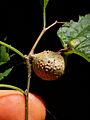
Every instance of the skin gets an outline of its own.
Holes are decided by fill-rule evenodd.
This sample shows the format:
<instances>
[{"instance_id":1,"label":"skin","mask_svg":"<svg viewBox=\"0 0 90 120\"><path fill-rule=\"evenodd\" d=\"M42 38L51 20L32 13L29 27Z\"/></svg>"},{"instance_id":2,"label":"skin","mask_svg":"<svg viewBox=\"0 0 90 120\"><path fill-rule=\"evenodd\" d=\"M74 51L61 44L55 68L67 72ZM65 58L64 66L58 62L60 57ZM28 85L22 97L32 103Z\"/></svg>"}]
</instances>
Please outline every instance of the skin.
<instances>
[{"instance_id":1,"label":"skin","mask_svg":"<svg viewBox=\"0 0 90 120\"><path fill-rule=\"evenodd\" d=\"M23 94L18 91L12 90L0 90L0 120L25 120L25 98ZM46 112L45 105L41 98L35 95L30 93L29 96L29 120L45 120Z\"/></svg>"}]
</instances>

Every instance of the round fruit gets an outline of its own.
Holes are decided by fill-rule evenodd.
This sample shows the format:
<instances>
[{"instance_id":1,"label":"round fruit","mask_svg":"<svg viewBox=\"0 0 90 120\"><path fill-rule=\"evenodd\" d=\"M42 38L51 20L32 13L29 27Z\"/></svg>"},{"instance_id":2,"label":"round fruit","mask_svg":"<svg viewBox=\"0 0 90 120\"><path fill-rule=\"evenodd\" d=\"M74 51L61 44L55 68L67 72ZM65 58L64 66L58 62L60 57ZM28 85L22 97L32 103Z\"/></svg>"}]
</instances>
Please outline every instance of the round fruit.
<instances>
[{"instance_id":1,"label":"round fruit","mask_svg":"<svg viewBox=\"0 0 90 120\"><path fill-rule=\"evenodd\" d=\"M55 52L51 51L43 51L43 52L36 54L33 55L32 66L32 67L34 71L37 76L44 80L55 80L59 78L64 72L65 66L64 58L59 54Z\"/></svg>"},{"instance_id":2,"label":"round fruit","mask_svg":"<svg viewBox=\"0 0 90 120\"><path fill-rule=\"evenodd\" d=\"M25 120L25 96L21 93L17 91L13 90L0 90L0 120ZM44 103L39 97L34 95L30 93L29 96L29 120L45 120L46 112L45 105Z\"/></svg>"}]
</instances>

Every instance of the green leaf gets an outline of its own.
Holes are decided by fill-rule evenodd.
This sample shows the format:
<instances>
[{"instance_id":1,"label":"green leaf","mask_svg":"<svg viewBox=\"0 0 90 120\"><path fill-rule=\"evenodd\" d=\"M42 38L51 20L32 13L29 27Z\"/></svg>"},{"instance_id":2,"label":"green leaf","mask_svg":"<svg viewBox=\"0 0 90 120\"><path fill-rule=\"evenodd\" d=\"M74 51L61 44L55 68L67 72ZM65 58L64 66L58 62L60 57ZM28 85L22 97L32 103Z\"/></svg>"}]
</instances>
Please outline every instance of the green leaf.
<instances>
[{"instance_id":1,"label":"green leaf","mask_svg":"<svg viewBox=\"0 0 90 120\"><path fill-rule=\"evenodd\" d=\"M49 0L40 0L41 4L45 9L47 5L49 1Z\"/></svg>"},{"instance_id":2,"label":"green leaf","mask_svg":"<svg viewBox=\"0 0 90 120\"><path fill-rule=\"evenodd\" d=\"M0 73L0 80L4 79L4 77L8 76L8 75L11 71L13 68L14 67L10 68L6 70L2 73Z\"/></svg>"},{"instance_id":3,"label":"green leaf","mask_svg":"<svg viewBox=\"0 0 90 120\"><path fill-rule=\"evenodd\" d=\"M0 65L4 64L5 63L10 60L10 56L9 55L6 47L2 45L0 47Z\"/></svg>"},{"instance_id":4,"label":"green leaf","mask_svg":"<svg viewBox=\"0 0 90 120\"><path fill-rule=\"evenodd\" d=\"M62 27L61 26L57 32L58 37L59 37L62 44L64 48L70 47L69 48L72 50L68 52L65 54L69 54L74 53L79 55L86 59L86 60L90 62L90 14L88 14L84 16L79 16L79 18L78 22L74 22L72 19L70 22L66 22Z\"/></svg>"}]
</instances>

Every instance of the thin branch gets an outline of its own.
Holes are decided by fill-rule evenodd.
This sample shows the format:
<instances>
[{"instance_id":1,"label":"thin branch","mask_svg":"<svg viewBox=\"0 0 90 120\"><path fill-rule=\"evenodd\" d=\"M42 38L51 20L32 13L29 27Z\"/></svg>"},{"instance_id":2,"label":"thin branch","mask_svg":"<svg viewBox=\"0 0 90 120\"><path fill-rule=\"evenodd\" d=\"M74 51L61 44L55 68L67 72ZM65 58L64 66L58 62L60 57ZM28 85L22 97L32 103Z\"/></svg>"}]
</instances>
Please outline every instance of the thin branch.
<instances>
[{"instance_id":1,"label":"thin branch","mask_svg":"<svg viewBox=\"0 0 90 120\"><path fill-rule=\"evenodd\" d=\"M62 24L66 23L65 22L61 22L57 21L57 23Z\"/></svg>"},{"instance_id":2,"label":"thin branch","mask_svg":"<svg viewBox=\"0 0 90 120\"><path fill-rule=\"evenodd\" d=\"M57 51L58 54L62 53L67 52L71 49L69 48L62 48L64 49L59 49L61 50Z\"/></svg>"},{"instance_id":3,"label":"thin branch","mask_svg":"<svg viewBox=\"0 0 90 120\"><path fill-rule=\"evenodd\" d=\"M47 8L43 7L43 30L46 26L46 9Z\"/></svg>"},{"instance_id":4,"label":"thin branch","mask_svg":"<svg viewBox=\"0 0 90 120\"><path fill-rule=\"evenodd\" d=\"M57 22L56 20L55 22L47 27L46 26L46 31L58 23Z\"/></svg>"},{"instance_id":5,"label":"thin branch","mask_svg":"<svg viewBox=\"0 0 90 120\"><path fill-rule=\"evenodd\" d=\"M28 55L29 56L30 56L35 53L34 52L34 51L37 45L44 34L45 32L58 23L56 20L55 22L48 26L49 27L43 28L43 29L39 35L31 50Z\"/></svg>"},{"instance_id":6,"label":"thin branch","mask_svg":"<svg viewBox=\"0 0 90 120\"><path fill-rule=\"evenodd\" d=\"M36 41L33 46L31 50L27 56L25 56L26 63L28 72L28 77L27 88L25 92L25 94L26 98L25 96L26 100L25 99L26 103L25 105L26 105L25 109L26 107L26 120L28 120L28 102L29 90L30 86L31 72L31 65L30 60L32 56L34 53L34 51L37 45L44 34L44 33L59 22L56 21L52 24L47 27L46 26L46 19L45 21L46 17L45 19L46 16L44 16L44 24L43 22L44 26L43 29L40 33L37 39L36 40ZM45 14L44 13L44 15L45 15Z\"/></svg>"},{"instance_id":7,"label":"thin branch","mask_svg":"<svg viewBox=\"0 0 90 120\"><path fill-rule=\"evenodd\" d=\"M25 91L25 97L26 101L25 99L25 104L26 108L25 106L26 112L26 120L28 120L28 101L29 93L30 85L31 73L31 64L28 56L25 56L26 63L27 67L28 78L27 79L27 89Z\"/></svg>"},{"instance_id":8,"label":"thin branch","mask_svg":"<svg viewBox=\"0 0 90 120\"><path fill-rule=\"evenodd\" d=\"M35 49L41 38L45 32L47 30L43 29L38 37L31 50L32 51L30 51L28 56L29 56L33 54Z\"/></svg>"}]
</instances>

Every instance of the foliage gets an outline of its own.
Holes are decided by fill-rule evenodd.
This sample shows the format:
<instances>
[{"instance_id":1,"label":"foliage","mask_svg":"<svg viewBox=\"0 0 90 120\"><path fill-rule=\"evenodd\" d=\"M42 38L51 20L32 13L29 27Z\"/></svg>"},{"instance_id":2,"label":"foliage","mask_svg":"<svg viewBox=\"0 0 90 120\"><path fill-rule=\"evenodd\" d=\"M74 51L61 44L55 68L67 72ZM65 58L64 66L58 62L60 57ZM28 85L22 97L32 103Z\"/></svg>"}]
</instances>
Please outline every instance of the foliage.
<instances>
[{"instance_id":1,"label":"foliage","mask_svg":"<svg viewBox=\"0 0 90 120\"><path fill-rule=\"evenodd\" d=\"M90 62L90 14L88 14L84 16L79 16L79 18L78 22L74 22L72 19L70 22L66 22L62 27L61 26L57 32L58 37L59 37L62 44L64 48L68 48L68 46L71 50L66 53L66 54L70 54L74 53L79 55L86 59L86 60Z\"/></svg>"},{"instance_id":2,"label":"foliage","mask_svg":"<svg viewBox=\"0 0 90 120\"><path fill-rule=\"evenodd\" d=\"M4 77L6 77L11 71L13 67L11 68L10 68L6 70L2 73L0 73L0 80L4 79Z\"/></svg>"},{"instance_id":3,"label":"foliage","mask_svg":"<svg viewBox=\"0 0 90 120\"><path fill-rule=\"evenodd\" d=\"M2 44L0 47L0 65L4 64L10 60L9 50L4 46ZM0 73L0 80L4 79L4 77L6 77L11 71L13 67L10 68L5 70L4 72Z\"/></svg>"},{"instance_id":4,"label":"foliage","mask_svg":"<svg viewBox=\"0 0 90 120\"><path fill-rule=\"evenodd\" d=\"M6 51L8 51L6 47L4 46L0 46L0 65L4 64L5 63L10 60L10 57L8 52Z\"/></svg>"}]
</instances>

